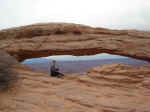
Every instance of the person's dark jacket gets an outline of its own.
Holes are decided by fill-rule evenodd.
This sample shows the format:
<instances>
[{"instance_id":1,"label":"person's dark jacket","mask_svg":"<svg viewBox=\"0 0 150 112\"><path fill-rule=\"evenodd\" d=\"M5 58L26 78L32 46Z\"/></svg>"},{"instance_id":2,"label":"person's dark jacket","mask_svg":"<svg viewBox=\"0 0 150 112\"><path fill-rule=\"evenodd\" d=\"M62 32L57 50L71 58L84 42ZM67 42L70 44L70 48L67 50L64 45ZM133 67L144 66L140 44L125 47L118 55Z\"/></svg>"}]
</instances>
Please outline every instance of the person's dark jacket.
<instances>
[{"instance_id":1,"label":"person's dark jacket","mask_svg":"<svg viewBox=\"0 0 150 112\"><path fill-rule=\"evenodd\" d=\"M50 69L51 73L51 76L57 76L59 70L60 69L56 68L56 66L52 65Z\"/></svg>"}]
</instances>

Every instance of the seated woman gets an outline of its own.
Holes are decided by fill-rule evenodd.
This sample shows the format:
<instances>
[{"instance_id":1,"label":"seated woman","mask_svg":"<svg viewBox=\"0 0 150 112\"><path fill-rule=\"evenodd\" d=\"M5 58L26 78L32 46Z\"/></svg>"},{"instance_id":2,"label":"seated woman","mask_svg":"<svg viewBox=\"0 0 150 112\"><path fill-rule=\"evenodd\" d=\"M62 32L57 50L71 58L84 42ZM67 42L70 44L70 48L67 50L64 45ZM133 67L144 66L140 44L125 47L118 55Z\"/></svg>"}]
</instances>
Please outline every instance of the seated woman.
<instances>
[{"instance_id":1,"label":"seated woman","mask_svg":"<svg viewBox=\"0 0 150 112\"><path fill-rule=\"evenodd\" d=\"M65 75L59 72L59 68L56 67L56 61L54 60L53 59L52 64L50 69L51 73L51 76L54 77L58 77L59 78L64 76Z\"/></svg>"}]
</instances>

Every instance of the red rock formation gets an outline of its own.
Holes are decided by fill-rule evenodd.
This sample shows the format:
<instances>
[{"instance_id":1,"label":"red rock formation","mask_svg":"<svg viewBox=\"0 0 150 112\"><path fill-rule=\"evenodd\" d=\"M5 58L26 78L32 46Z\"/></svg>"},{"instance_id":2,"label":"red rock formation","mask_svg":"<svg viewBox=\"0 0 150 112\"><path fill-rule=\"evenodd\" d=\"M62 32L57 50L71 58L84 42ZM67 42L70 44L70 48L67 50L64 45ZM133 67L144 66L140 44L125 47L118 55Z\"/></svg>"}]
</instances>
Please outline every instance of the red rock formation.
<instances>
[{"instance_id":1,"label":"red rock formation","mask_svg":"<svg viewBox=\"0 0 150 112\"><path fill-rule=\"evenodd\" d=\"M18 64L17 60L8 54L8 53L0 51L0 90L5 90L11 87L17 82L18 76L17 72L16 72L12 70L12 66L17 65L18 65Z\"/></svg>"},{"instance_id":2,"label":"red rock formation","mask_svg":"<svg viewBox=\"0 0 150 112\"><path fill-rule=\"evenodd\" d=\"M150 75L150 66L138 67L133 67L122 65L117 64L113 65L106 65L102 67L97 67L90 70L86 75L80 76L79 75L75 76L76 75L65 76L64 79L60 79L49 77L49 74L42 73L31 70L17 63L14 58L11 57L5 53L4 54L0 52L0 68L6 65L6 67L13 71L17 72L19 74L18 79L14 86L6 91L0 90L0 112L150 112L150 106L149 108L150 100ZM106 52L114 54L118 54L142 59L150 61L150 37L149 32L139 31L125 31L111 30L99 28L93 28L86 26L71 24L39 24L4 30L0 31L0 50L3 50L14 56L20 61L29 58L62 54L85 55ZM9 61L11 66L7 66ZM2 74L1 70L0 74Z\"/></svg>"},{"instance_id":3,"label":"red rock formation","mask_svg":"<svg viewBox=\"0 0 150 112\"><path fill-rule=\"evenodd\" d=\"M117 54L127 56L133 57L150 61L150 40L149 42L150 36L150 32L130 30L131 31L123 30L112 30L100 28L94 28L86 26L76 24L58 23L51 23L47 24L39 24L9 29L0 31L0 50L4 50L17 57L19 61L29 58L41 57L60 54L84 55L86 55L100 53L105 52L113 54Z\"/></svg>"},{"instance_id":4,"label":"red rock formation","mask_svg":"<svg viewBox=\"0 0 150 112\"><path fill-rule=\"evenodd\" d=\"M17 87L8 92L1 92L0 95L1 100L0 101L0 112L82 112L125 112L149 112L150 110L149 103L150 105L150 77L149 75L150 71L150 67L133 67L116 64L117 65L106 65L102 67L97 67L90 70L86 75L82 76L68 75L63 79L51 78L46 74L29 70L25 68L16 68L14 69L20 73L20 80Z\"/></svg>"}]
</instances>

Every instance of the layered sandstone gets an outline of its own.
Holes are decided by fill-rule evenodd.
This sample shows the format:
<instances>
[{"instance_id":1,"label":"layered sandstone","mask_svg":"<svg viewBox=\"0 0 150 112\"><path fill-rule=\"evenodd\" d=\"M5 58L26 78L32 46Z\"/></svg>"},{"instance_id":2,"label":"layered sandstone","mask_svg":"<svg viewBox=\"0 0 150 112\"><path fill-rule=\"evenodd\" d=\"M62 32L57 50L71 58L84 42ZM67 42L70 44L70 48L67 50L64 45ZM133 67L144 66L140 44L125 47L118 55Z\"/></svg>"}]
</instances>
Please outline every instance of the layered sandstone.
<instances>
[{"instance_id":1,"label":"layered sandstone","mask_svg":"<svg viewBox=\"0 0 150 112\"><path fill-rule=\"evenodd\" d=\"M104 52L128 56L150 61L150 32L131 30L130 31L124 30L112 30L100 28L92 28L92 27L74 24L58 23L51 23L47 24L41 24L19 27L0 31L0 50L5 51L0 53L0 87L4 87L7 83L4 83L5 76L11 81L12 77L17 75L18 80L9 84L13 85L5 90L0 90L0 112L150 112L150 106L149 108L150 100L150 66L134 67L117 64L111 65L106 65L102 67L96 67L90 70L84 75L65 75L64 79L59 79L50 77L49 74L33 71L17 62L16 59L22 61L28 58L41 57L60 54L85 55L94 54ZM9 55L15 56L13 58Z\"/></svg>"},{"instance_id":2,"label":"layered sandstone","mask_svg":"<svg viewBox=\"0 0 150 112\"><path fill-rule=\"evenodd\" d=\"M149 103L150 105L150 75L149 77L150 71L150 66L140 67L133 67L117 64L112 65L106 65L102 67L96 67L92 69L85 75L81 76L77 76L69 75L64 77L64 79L53 78L46 74L30 70L26 68L13 68L20 74L18 83L15 89L13 89L7 92L1 92L0 95L1 100L0 101L0 112L149 112L150 110Z\"/></svg>"},{"instance_id":3,"label":"layered sandstone","mask_svg":"<svg viewBox=\"0 0 150 112\"><path fill-rule=\"evenodd\" d=\"M60 54L85 55L92 55L98 53L106 52L107 53L116 54L133 57L150 61L150 32L143 31L129 30L112 30L101 28L94 28L87 26L75 24L59 23L48 23L46 24L38 24L9 29L0 31L0 50L3 50L9 52L10 54L16 56L19 61L23 61L25 59L30 58L41 57Z\"/></svg>"}]
</instances>

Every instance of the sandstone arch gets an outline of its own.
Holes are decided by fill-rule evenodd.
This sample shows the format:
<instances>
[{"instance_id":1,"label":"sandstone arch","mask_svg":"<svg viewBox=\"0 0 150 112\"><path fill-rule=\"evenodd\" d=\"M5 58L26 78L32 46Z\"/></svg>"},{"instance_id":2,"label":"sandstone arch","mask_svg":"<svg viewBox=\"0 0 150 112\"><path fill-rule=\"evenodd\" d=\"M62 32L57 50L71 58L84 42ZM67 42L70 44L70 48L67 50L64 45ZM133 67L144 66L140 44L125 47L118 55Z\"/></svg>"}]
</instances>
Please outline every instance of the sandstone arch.
<instances>
[{"instance_id":1,"label":"sandstone arch","mask_svg":"<svg viewBox=\"0 0 150 112\"><path fill-rule=\"evenodd\" d=\"M150 61L150 32L145 31L127 30L112 30L101 28L94 28L87 26L77 24L63 23L47 23L43 24L38 24L25 26L3 30L0 31L0 50L2 50L6 51L12 55L17 57L18 60L21 61L28 58L42 57L47 56L60 54L83 55L91 55L93 54L106 52L107 53L115 54L137 58L145 60Z\"/></svg>"},{"instance_id":2,"label":"sandstone arch","mask_svg":"<svg viewBox=\"0 0 150 112\"><path fill-rule=\"evenodd\" d=\"M16 85L16 87L11 90L2 92L2 90L0 94L0 112L47 112L54 111L52 112L68 111L75 112L79 111L94 112L102 112L106 111L121 112L130 112L132 111L149 112L150 96L149 97L150 89L150 75L149 77L150 70L150 66L138 67L131 67L123 65L118 64L112 65L108 65L101 67L97 67L90 70L86 75L78 77L78 76L65 77L64 79L60 79L50 78L47 74L30 70L22 65L17 63L15 59L4 52L0 52L0 67L3 69L9 68L10 71L8 76L12 76L13 71L17 72L19 80ZM60 54L67 54L80 55L93 54L103 52L128 56L150 61L150 32L138 31L131 30L129 31L125 30L123 31L103 29L101 28L94 28L86 26L73 24L60 23L58 24L50 23L48 24L42 24L32 25L16 28L9 29L0 31L0 50L3 50L16 57L19 61L23 61L24 59L45 56ZM13 65L19 65L17 66L11 66Z\"/></svg>"}]
</instances>

